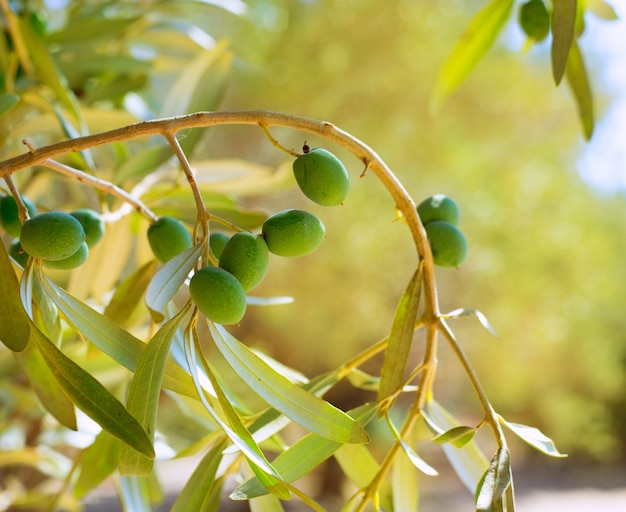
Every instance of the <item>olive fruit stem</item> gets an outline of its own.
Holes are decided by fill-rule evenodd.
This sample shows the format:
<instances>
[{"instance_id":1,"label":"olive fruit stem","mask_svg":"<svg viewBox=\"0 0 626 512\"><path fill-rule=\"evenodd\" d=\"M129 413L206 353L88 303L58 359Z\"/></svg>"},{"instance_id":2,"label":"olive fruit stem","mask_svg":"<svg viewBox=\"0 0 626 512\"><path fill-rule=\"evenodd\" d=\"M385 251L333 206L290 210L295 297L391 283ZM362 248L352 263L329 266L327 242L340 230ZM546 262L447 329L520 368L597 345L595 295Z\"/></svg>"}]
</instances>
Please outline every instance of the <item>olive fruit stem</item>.
<instances>
[{"instance_id":1,"label":"olive fruit stem","mask_svg":"<svg viewBox=\"0 0 626 512\"><path fill-rule=\"evenodd\" d=\"M8 176L4 176L4 180L11 194L15 200L17 208L19 218L22 224L28 220L30 216L27 208L23 201L21 196L10 175L6 175Z\"/></svg>"},{"instance_id":2,"label":"olive fruit stem","mask_svg":"<svg viewBox=\"0 0 626 512\"><path fill-rule=\"evenodd\" d=\"M302 155L294 150L291 150L282 145L278 140L274 138L269 129L265 124L259 122L259 125L264 132L266 136L272 144L273 146L290 155L297 158Z\"/></svg>"},{"instance_id":3,"label":"olive fruit stem","mask_svg":"<svg viewBox=\"0 0 626 512\"><path fill-rule=\"evenodd\" d=\"M180 163L190 188L194 197L197 211L197 221L202 230L202 238L208 240L209 232L209 214L207 210L196 180L195 174L176 136L176 130L172 130L162 133L174 151Z\"/></svg>"}]
</instances>

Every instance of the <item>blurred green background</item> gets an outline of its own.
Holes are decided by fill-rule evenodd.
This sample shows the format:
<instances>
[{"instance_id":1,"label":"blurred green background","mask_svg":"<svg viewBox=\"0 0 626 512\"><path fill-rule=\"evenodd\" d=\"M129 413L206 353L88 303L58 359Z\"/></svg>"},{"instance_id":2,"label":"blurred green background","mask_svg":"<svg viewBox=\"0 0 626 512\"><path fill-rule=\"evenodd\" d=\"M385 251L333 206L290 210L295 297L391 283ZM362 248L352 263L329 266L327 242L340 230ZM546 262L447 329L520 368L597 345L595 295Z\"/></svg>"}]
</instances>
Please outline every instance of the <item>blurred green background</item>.
<instances>
[{"instance_id":1,"label":"blurred green background","mask_svg":"<svg viewBox=\"0 0 626 512\"><path fill-rule=\"evenodd\" d=\"M434 193L447 193L459 203L462 214L461 226L471 245L468 259L459 270L438 269L442 310L469 307L483 310L502 340L492 339L474 320L460 319L453 324L497 410L510 420L535 425L555 439L560 451L605 462L624 458L626 337L625 292L626 213L623 192L600 193L582 181L575 167L584 143L572 99L565 85L555 89L549 66L549 42L522 52L521 35L513 19L503 38L437 114L429 113L429 99L435 76L477 6L464 1L422 2L410 0L251 1L251 23L233 38L232 45L238 58L224 109L265 108L328 120L363 140L383 157L418 202ZM245 322L246 335L281 360L311 375L332 367L385 334L398 298L416 263L405 228L394 220L393 204L372 175L355 181L347 204L331 211L315 210L327 224L328 238L322 249L313 256L293 262L273 261L269 278L260 293L294 294L296 303L281 308L256 310L254 323ZM467 412L476 411L467 382L443 344L438 392ZM232 145L220 136L207 142L210 153L240 154L242 149L253 159L270 159L276 152L263 141ZM270 210L297 204L309 206L296 191L262 199ZM285 146L298 148L306 136L275 132ZM361 171L360 162L347 156L343 158L355 178ZM598 93L595 104L601 113L607 100Z\"/></svg>"},{"instance_id":2,"label":"blurred green background","mask_svg":"<svg viewBox=\"0 0 626 512\"><path fill-rule=\"evenodd\" d=\"M364 141L384 159L418 202L435 193L447 193L461 206L461 228L470 242L469 258L459 269L437 269L442 311L463 307L481 309L501 337L494 340L473 318L455 320L454 327L497 411L511 421L537 426L574 460L617 462L626 460L626 398L624 376L626 361L625 268L626 220L623 190L600 193L582 180L576 166L584 145L573 99L564 84L555 89L550 69L548 41L525 51L522 35L513 18L495 47L437 113L430 112L429 101L436 75L473 14L486 2L395 0L224 0L236 15L220 11L197 17L194 2L70 2L75 14L85 10L85 17L137 15L120 28L120 41L96 41L106 54L130 53L122 37L138 37L134 57L158 62L124 75L91 77L88 60L93 48L79 41L55 38L54 30L64 24L57 10L49 9L50 47L90 117L96 109L118 109L117 117L99 117L94 132L133 121L118 112L129 105L127 91L143 98L153 118L160 114L164 92L181 72L180 62L201 51L189 33L158 32L170 12L226 43L234 58L220 109L267 109L327 120ZM327 228L327 240L315 254L295 260L272 259L268 277L254 294L294 296L295 303L273 308L252 308L236 334L310 377L335 367L387 334L397 302L417 264L408 229L396 219L393 201L371 173L359 179L363 165L340 148L326 146L342 158L354 179L346 205L332 209L312 206L296 188L248 191L242 203L271 212L294 207L306 208L321 217ZM289 159L270 144L257 127L213 127L195 150L194 158L243 158L277 167ZM471 425L482 419L468 382L443 342L436 390L438 398ZM30 98L22 124L0 127L0 137L14 136L8 152L22 152L19 139L59 126L49 111L46 125L28 109L47 112ZM322 141L290 130L274 129L271 133L286 147L316 146ZM330 399L347 409L363 398L348 386L335 390ZM230 59L221 54L219 62L211 94L218 98ZM603 89L596 79L598 53L592 55L590 67L597 93ZM596 107L602 113L612 99L597 94ZM71 199L54 197L60 205L84 196L77 186ZM141 5L160 6L160 20L148 9L142 13ZM413 356L416 362L423 346L417 338ZM41 182L34 192L54 195ZM22 2L36 12L41 2Z\"/></svg>"}]
</instances>

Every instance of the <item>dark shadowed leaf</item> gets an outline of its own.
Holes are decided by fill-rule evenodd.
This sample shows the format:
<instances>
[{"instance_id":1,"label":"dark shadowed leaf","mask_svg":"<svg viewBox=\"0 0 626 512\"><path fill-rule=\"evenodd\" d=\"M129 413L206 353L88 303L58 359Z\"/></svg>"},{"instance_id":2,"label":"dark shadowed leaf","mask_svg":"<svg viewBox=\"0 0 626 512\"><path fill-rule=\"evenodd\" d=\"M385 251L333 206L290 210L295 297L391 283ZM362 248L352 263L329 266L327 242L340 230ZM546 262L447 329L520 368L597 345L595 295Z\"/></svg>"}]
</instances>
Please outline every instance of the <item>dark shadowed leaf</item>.
<instances>
[{"instance_id":1,"label":"dark shadowed leaf","mask_svg":"<svg viewBox=\"0 0 626 512\"><path fill-rule=\"evenodd\" d=\"M566 66L571 47L574 42L576 18L576 8L577 0L553 0L553 4L551 28L553 39L552 38L551 56L553 76L554 80L557 85L561 82Z\"/></svg>"},{"instance_id":2,"label":"dark shadowed leaf","mask_svg":"<svg viewBox=\"0 0 626 512\"><path fill-rule=\"evenodd\" d=\"M73 430L77 430L76 418L74 405L62 389L43 357L36 344L31 343L26 346L24 351L15 355L20 367L28 379L31 386L39 398L41 405L63 425Z\"/></svg>"},{"instance_id":3,"label":"dark shadowed leaf","mask_svg":"<svg viewBox=\"0 0 626 512\"><path fill-rule=\"evenodd\" d=\"M22 305L19 283L15 271L5 247L0 241L0 340L6 347L15 352L19 352L24 350L29 340L30 330L29 323L29 319Z\"/></svg>"},{"instance_id":4,"label":"dark shadowed leaf","mask_svg":"<svg viewBox=\"0 0 626 512\"><path fill-rule=\"evenodd\" d=\"M40 349L45 361L57 379L61 387L74 404L103 428L122 441L149 457L154 457L154 451L151 441L140 424L126 409L104 386L88 373L58 350L39 330L31 325L31 334Z\"/></svg>"}]
</instances>

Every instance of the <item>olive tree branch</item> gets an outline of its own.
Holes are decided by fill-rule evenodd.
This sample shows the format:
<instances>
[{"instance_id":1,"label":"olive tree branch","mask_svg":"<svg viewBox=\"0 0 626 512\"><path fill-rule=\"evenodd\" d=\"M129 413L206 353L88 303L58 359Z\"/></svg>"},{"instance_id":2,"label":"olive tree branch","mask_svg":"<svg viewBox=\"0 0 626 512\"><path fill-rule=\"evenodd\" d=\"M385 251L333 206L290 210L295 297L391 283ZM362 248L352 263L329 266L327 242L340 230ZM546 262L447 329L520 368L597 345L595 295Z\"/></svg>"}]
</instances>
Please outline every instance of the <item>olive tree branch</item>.
<instances>
[{"instance_id":1,"label":"olive tree branch","mask_svg":"<svg viewBox=\"0 0 626 512\"><path fill-rule=\"evenodd\" d=\"M69 153L116 142L157 135L166 136L184 129L230 124L242 124L262 126L282 126L303 131L317 135L341 146L352 153L366 165L379 179L394 199L396 204L411 232L419 258L424 262L424 286L426 307L425 320L433 323L439 314L439 308L434 273L434 264L424 228L417 214L415 203L402 184L376 152L360 140L330 123L294 115L260 110L246 111L200 112L183 116L140 122L109 131L68 140L40 148L28 153L0 162L0 178L26 167L41 164L48 159Z\"/></svg>"}]
</instances>

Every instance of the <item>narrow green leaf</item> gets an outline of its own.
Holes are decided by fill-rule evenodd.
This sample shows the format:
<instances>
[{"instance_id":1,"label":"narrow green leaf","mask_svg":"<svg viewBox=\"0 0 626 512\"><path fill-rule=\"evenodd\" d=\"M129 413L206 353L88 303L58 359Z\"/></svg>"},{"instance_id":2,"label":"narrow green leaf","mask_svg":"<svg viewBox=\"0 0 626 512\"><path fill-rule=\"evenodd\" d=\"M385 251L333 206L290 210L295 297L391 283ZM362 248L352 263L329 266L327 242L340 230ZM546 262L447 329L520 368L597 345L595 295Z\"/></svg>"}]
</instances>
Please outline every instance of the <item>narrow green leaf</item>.
<instances>
[{"instance_id":1,"label":"narrow green leaf","mask_svg":"<svg viewBox=\"0 0 626 512\"><path fill-rule=\"evenodd\" d=\"M501 423L508 427L509 429L524 441L539 451L547 455L555 457L567 457L567 455L559 452L554 443L553 440L548 437L537 428L520 424L505 421L504 419L500 418Z\"/></svg>"},{"instance_id":2,"label":"narrow green leaf","mask_svg":"<svg viewBox=\"0 0 626 512\"><path fill-rule=\"evenodd\" d=\"M458 43L442 67L436 80L432 96L432 103L434 110L438 109L445 100L462 82L491 47L510 15L514 0L491 0L471 21Z\"/></svg>"},{"instance_id":3,"label":"narrow green leaf","mask_svg":"<svg viewBox=\"0 0 626 512\"><path fill-rule=\"evenodd\" d=\"M420 265L413 275L411 280L400 300L395 313L387 347L385 351L378 392L378 398L379 402L396 392L403 385L405 369L412 342L420 300L422 274Z\"/></svg>"},{"instance_id":4,"label":"narrow green leaf","mask_svg":"<svg viewBox=\"0 0 626 512\"><path fill-rule=\"evenodd\" d=\"M234 337L222 326L208 322L211 334L218 348L234 370L258 395L295 422L323 437L342 443L368 443L369 437L362 427L344 412L316 396L309 393L273 370L270 366Z\"/></svg>"},{"instance_id":5,"label":"narrow green leaf","mask_svg":"<svg viewBox=\"0 0 626 512\"><path fill-rule=\"evenodd\" d=\"M500 446L492 459L488 469L483 479L482 484L477 491L476 508L476 512L504 512L504 494L507 488L510 486L512 477L511 473L509 449L505 446Z\"/></svg>"},{"instance_id":6,"label":"narrow green leaf","mask_svg":"<svg viewBox=\"0 0 626 512\"><path fill-rule=\"evenodd\" d=\"M568 56L575 39L575 28L576 20L577 0L553 0L553 4L551 28L553 39L552 38L551 57L554 82L559 85L565 72Z\"/></svg>"},{"instance_id":7,"label":"narrow green leaf","mask_svg":"<svg viewBox=\"0 0 626 512\"><path fill-rule=\"evenodd\" d=\"M92 376L58 350L35 326L31 324L31 334L40 349L45 361L48 365L66 394L74 403L78 407L103 428L125 443L135 448L148 457L154 457L154 451L151 441L144 430L138 422L114 396Z\"/></svg>"},{"instance_id":8,"label":"narrow green leaf","mask_svg":"<svg viewBox=\"0 0 626 512\"><path fill-rule=\"evenodd\" d=\"M449 443L442 444L442 448L444 452L460 479L470 492L474 493L483 475L488 467L489 463L476 441L472 440L462 448L458 448ZM439 435L461 425L443 406L441 406L436 400L430 399L423 410L423 416L426 421L435 434Z\"/></svg>"},{"instance_id":9,"label":"narrow green leaf","mask_svg":"<svg viewBox=\"0 0 626 512\"><path fill-rule=\"evenodd\" d=\"M129 388L126 406L129 413L137 419L153 443L156 429L156 419L160 392L167 359L171 343L180 324L187 314L190 306L189 305L180 311L177 315L162 326L147 345L138 361L132 381ZM120 447L119 474L147 476L152 471L153 459L146 457L130 446L124 445Z\"/></svg>"},{"instance_id":10,"label":"narrow green leaf","mask_svg":"<svg viewBox=\"0 0 626 512\"><path fill-rule=\"evenodd\" d=\"M29 319L23 307L20 292L20 286L12 264L4 245L0 240L0 341L13 352L21 352L26 348L30 334Z\"/></svg>"},{"instance_id":11,"label":"narrow green leaf","mask_svg":"<svg viewBox=\"0 0 626 512\"><path fill-rule=\"evenodd\" d=\"M86 495L97 487L118 468L118 457L120 444L119 440L105 430L102 430L96 437L93 443L83 450L81 457L80 470L74 489L74 493L75 497L80 498Z\"/></svg>"},{"instance_id":12,"label":"narrow green leaf","mask_svg":"<svg viewBox=\"0 0 626 512\"><path fill-rule=\"evenodd\" d=\"M29 343L23 352L14 354L21 369L27 377L32 390L36 393L42 406L63 425L72 430L77 430L76 418L74 405L65 393L45 361L36 344Z\"/></svg>"},{"instance_id":13,"label":"narrow green leaf","mask_svg":"<svg viewBox=\"0 0 626 512\"><path fill-rule=\"evenodd\" d=\"M186 250L174 257L166 263L156 273L148 286L146 293L146 303L154 320L158 322L162 321L164 317L163 313L166 306L174 297L197 262L205 246L204 241Z\"/></svg>"},{"instance_id":14,"label":"narrow green leaf","mask_svg":"<svg viewBox=\"0 0 626 512\"><path fill-rule=\"evenodd\" d=\"M433 438L432 441L439 444L451 443L458 448L461 448L473 439L477 428L465 426L458 426L460 427L455 427Z\"/></svg>"},{"instance_id":15,"label":"narrow green leaf","mask_svg":"<svg viewBox=\"0 0 626 512\"><path fill-rule=\"evenodd\" d=\"M397 429L390 418L389 414L385 414L385 419L393 436L400 445L408 458L415 467L423 473L429 476L437 476L438 474L437 470L424 461L400 435Z\"/></svg>"},{"instance_id":16,"label":"narrow green leaf","mask_svg":"<svg viewBox=\"0 0 626 512\"><path fill-rule=\"evenodd\" d=\"M117 324L122 326L126 324L138 305L144 298L144 294L153 276L157 266L157 260L152 260L139 268L119 284L104 311L104 315L111 319Z\"/></svg>"},{"instance_id":17,"label":"narrow green leaf","mask_svg":"<svg viewBox=\"0 0 626 512\"><path fill-rule=\"evenodd\" d=\"M583 57L578 45L575 40L572 44L566 66L565 72L566 78L570 86L576 100L579 115L583 128L586 140L591 139L594 129L594 117L593 100L590 83L584 62Z\"/></svg>"},{"instance_id":18,"label":"narrow green leaf","mask_svg":"<svg viewBox=\"0 0 626 512\"><path fill-rule=\"evenodd\" d=\"M293 482L308 474L323 462L333 455L344 443L335 442L313 433L309 433L296 442L286 450L282 452L273 460L272 465L286 482ZM248 499L264 495L268 492L256 478L252 478L236 488L230 496L231 499L239 500ZM377 404L366 404L349 412L350 416L354 418L360 425L365 426L375 414Z\"/></svg>"},{"instance_id":19,"label":"narrow green leaf","mask_svg":"<svg viewBox=\"0 0 626 512\"><path fill-rule=\"evenodd\" d=\"M227 444L226 438L213 446L202 459L178 496L170 511L171 512L185 512L190 511L205 512L211 503L212 490L216 483L216 474L222 459L222 453Z\"/></svg>"},{"instance_id":20,"label":"narrow green leaf","mask_svg":"<svg viewBox=\"0 0 626 512\"><path fill-rule=\"evenodd\" d=\"M69 324L84 337L127 369L134 371L146 345L127 331L121 328L109 319L69 294L45 278L43 281L51 298L55 303ZM197 392L190 376L182 368L172 361L168 359L163 380L163 387L192 398L198 398Z\"/></svg>"},{"instance_id":21,"label":"narrow green leaf","mask_svg":"<svg viewBox=\"0 0 626 512\"><path fill-rule=\"evenodd\" d=\"M210 381L216 395L219 403L233 431L237 436L236 441L241 448L241 441L245 447L243 453L247 456L251 468L263 486L273 494L282 499L291 499L291 493L286 489L282 483L282 477L273 466L268 462L263 453L235 410L230 401L224 392L221 385L203 356L199 342L194 332L193 337L194 347L198 353L205 372ZM250 458L249 454L254 454Z\"/></svg>"}]
</instances>

